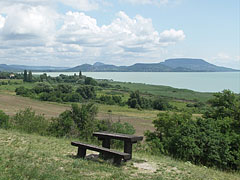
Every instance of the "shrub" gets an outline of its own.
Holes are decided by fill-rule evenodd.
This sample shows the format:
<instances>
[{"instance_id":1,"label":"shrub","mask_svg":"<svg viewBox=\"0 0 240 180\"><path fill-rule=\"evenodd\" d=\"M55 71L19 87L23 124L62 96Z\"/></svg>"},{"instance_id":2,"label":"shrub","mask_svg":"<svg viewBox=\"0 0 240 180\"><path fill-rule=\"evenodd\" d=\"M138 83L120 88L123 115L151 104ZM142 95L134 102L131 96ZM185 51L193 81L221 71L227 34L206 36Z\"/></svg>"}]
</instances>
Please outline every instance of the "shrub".
<instances>
[{"instance_id":1,"label":"shrub","mask_svg":"<svg viewBox=\"0 0 240 180\"><path fill-rule=\"evenodd\" d=\"M67 137L78 136L79 134L78 130L75 123L74 124L74 120L71 118L70 111L66 111L62 113L61 113L58 118L52 118L52 121L47 131L48 131L49 134L58 137Z\"/></svg>"},{"instance_id":2,"label":"shrub","mask_svg":"<svg viewBox=\"0 0 240 180\"><path fill-rule=\"evenodd\" d=\"M39 94L40 93L44 92L49 93L53 91L54 90L52 86L50 84L46 83L38 83L33 89L35 93Z\"/></svg>"},{"instance_id":3,"label":"shrub","mask_svg":"<svg viewBox=\"0 0 240 180\"><path fill-rule=\"evenodd\" d=\"M85 85L89 85L96 86L97 85L97 81L90 77L86 77L84 83Z\"/></svg>"},{"instance_id":4,"label":"shrub","mask_svg":"<svg viewBox=\"0 0 240 180\"><path fill-rule=\"evenodd\" d=\"M48 127L48 122L43 115L36 115L35 110L34 112L31 108L27 108L24 110L20 110L13 118L13 128L23 131L27 133L36 133L41 135L45 135L46 134L46 130Z\"/></svg>"},{"instance_id":5,"label":"shrub","mask_svg":"<svg viewBox=\"0 0 240 180\"><path fill-rule=\"evenodd\" d=\"M153 121L155 128L155 132L146 132L145 134L147 143L153 148L155 152L159 152L169 154L173 157L193 162L193 163L217 167L223 169L231 169L240 170L240 123L239 119L240 109L240 102L238 97L229 91L222 91L224 92L215 94L215 98L210 101L211 107L204 115L204 118L192 119L191 114L185 113L176 114L164 113L160 113L157 119Z\"/></svg>"},{"instance_id":6,"label":"shrub","mask_svg":"<svg viewBox=\"0 0 240 180\"><path fill-rule=\"evenodd\" d=\"M79 107L78 105L74 104L73 104L71 108L71 110L67 110L60 114L58 118L53 119L48 130L49 133L53 135L58 137L67 136L72 136L81 137L85 139L87 139L91 138L93 132L96 128L96 123L95 117L97 113L97 107L93 104L83 104L83 105Z\"/></svg>"},{"instance_id":7,"label":"shrub","mask_svg":"<svg viewBox=\"0 0 240 180\"><path fill-rule=\"evenodd\" d=\"M157 98L159 99L155 99L153 102L153 108L159 110L166 110L171 108L171 106L167 100L162 98Z\"/></svg>"},{"instance_id":8,"label":"shrub","mask_svg":"<svg viewBox=\"0 0 240 180\"><path fill-rule=\"evenodd\" d=\"M139 91L134 91L136 92L131 92L130 94L130 98L129 98L127 103L131 108L142 109L147 109L152 108L152 101L149 99L143 98L145 97L140 97L140 95Z\"/></svg>"},{"instance_id":9,"label":"shrub","mask_svg":"<svg viewBox=\"0 0 240 180\"><path fill-rule=\"evenodd\" d=\"M130 134L134 134L135 132L135 131L134 127L130 124L126 122L122 123L120 121L116 122L113 122L109 120L97 120L96 123L96 131L106 131L116 133ZM111 146L114 147L118 148L122 148L124 144L123 143L122 141L116 140L112 140Z\"/></svg>"},{"instance_id":10,"label":"shrub","mask_svg":"<svg viewBox=\"0 0 240 180\"><path fill-rule=\"evenodd\" d=\"M88 86L84 85L86 86L81 86L77 88L76 92L80 94L84 99L94 99L96 96L95 88L92 86Z\"/></svg>"},{"instance_id":11,"label":"shrub","mask_svg":"<svg viewBox=\"0 0 240 180\"><path fill-rule=\"evenodd\" d=\"M0 128L5 128L5 129L9 127L9 116L2 111L0 109Z\"/></svg>"}]
</instances>

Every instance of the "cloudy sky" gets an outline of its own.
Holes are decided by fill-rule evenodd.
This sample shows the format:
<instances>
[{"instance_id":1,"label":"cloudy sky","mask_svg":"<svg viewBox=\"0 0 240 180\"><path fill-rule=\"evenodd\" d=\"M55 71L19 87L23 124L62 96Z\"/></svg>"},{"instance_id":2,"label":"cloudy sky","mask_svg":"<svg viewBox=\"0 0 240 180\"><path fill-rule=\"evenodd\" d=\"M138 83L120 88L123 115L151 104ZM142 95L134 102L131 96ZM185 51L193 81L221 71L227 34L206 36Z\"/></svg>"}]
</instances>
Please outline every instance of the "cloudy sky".
<instances>
[{"instance_id":1,"label":"cloudy sky","mask_svg":"<svg viewBox=\"0 0 240 180\"><path fill-rule=\"evenodd\" d=\"M240 0L136 0L0 0L0 64L45 65L70 67L85 63L93 63L97 61L107 63L118 65L129 65L139 62L160 62L166 59L179 57L198 58L204 59L211 63L218 65L240 69Z\"/></svg>"}]
</instances>

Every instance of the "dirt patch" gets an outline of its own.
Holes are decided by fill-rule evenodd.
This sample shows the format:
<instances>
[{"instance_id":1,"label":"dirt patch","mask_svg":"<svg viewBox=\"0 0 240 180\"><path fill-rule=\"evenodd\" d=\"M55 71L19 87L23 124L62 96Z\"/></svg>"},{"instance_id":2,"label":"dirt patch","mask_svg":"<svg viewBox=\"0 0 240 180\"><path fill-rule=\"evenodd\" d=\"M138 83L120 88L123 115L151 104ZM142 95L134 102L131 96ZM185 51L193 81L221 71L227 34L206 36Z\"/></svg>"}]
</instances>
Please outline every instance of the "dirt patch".
<instances>
[{"instance_id":1,"label":"dirt patch","mask_svg":"<svg viewBox=\"0 0 240 180\"><path fill-rule=\"evenodd\" d=\"M68 106L52 104L48 102L42 102L28 98L17 96L8 95L4 94L0 94L0 110L2 110L9 115L13 115L20 110L24 110L26 108L30 107L34 110L35 110L37 114L43 114L48 118L57 116L64 111L69 108Z\"/></svg>"},{"instance_id":2,"label":"dirt patch","mask_svg":"<svg viewBox=\"0 0 240 180\"><path fill-rule=\"evenodd\" d=\"M137 168L142 172L149 173L153 173L157 171L157 164L152 163L148 162L144 162L142 163L133 163L133 166Z\"/></svg>"},{"instance_id":3,"label":"dirt patch","mask_svg":"<svg viewBox=\"0 0 240 180\"><path fill-rule=\"evenodd\" d=\"M19 96L4 94L0 94L0 110L2 110L9 115L15 115L19 110L23 110L26 108L31 107L38 114L44 114L46 118L56 117L61 113L70 108L70 106L68 105L61 104L61 105L54 103L40 101L28 98ZM143 135L146 130L150 130L153 131L154 129L153 125L151 120L138 117L132 117L112 114L99 112L97 116L97 119L101 119L109 120L115 122L119 121L122 122L127 122L133 125L136 130L136 135Z\"/></svg>"}]
</instances>

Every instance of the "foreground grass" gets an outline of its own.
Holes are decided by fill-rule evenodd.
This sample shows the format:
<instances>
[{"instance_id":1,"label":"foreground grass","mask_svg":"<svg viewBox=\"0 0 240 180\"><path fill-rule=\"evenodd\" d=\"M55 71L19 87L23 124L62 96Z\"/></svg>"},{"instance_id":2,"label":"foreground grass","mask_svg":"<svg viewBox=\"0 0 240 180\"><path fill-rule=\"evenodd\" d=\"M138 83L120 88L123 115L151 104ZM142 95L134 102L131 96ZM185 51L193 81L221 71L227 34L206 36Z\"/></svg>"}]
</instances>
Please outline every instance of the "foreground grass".
<instances>
[{"instance_id":1,"label":"foreground grass","mask_svg":"<svg viewBox=\"0 0 240 180\"><path fill-rule=\"evenodd\" d=\"M12 131L0 130L0 179L224 179L235 180L240 179L240 173L230 173L222 172L204 167L195 166L190 163L186 163L174 160L168 157L162 156L151 156L146 154L138 153L133 153L134 159L128 162L119 167L114 166L109 162L101 160L90 160L76 159L75 156L77 149L69 144L71 140L65 139L58 139L51 137L44 137L36 135L30 135Z\"/></svg>"}]
</instances>

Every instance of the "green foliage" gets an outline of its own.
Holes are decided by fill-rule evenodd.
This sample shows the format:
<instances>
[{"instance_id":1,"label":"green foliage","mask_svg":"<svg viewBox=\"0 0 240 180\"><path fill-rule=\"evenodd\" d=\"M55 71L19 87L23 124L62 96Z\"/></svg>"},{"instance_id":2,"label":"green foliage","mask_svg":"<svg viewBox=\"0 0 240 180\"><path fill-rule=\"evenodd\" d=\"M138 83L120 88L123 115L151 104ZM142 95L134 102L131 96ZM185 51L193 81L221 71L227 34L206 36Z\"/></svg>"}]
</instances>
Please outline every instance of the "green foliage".
<instances>
[{"instance_id":1,"label":"green foliage","mask_svg":"<svg viewBox=\"0 0 240 180\"><path fill-rule=\"evenodd\" d=\"M148 109L152 107L152 101L149 99L143 98L145 97L140 97L140 95L139 91L133 91L135 92L131 92L130 95L130 96L127 103L131 108L142 109Z\"/></svg>"},{"instance_id":2,"label":"green foliage","mask_svg":"<svg viewBox=\"0 0 240 180\"><path fill-rule=\"evenodd\" d=\"M32 82L33 80L32 71L29 71L27 78L28 83L29 82Z\"/></svg>"},{"instance_id":3,"label":"green foliage","mask_svg":"<svg viewBox=\"0 0 240 180\"><path fill-rule=\"evenodd\" d=\"M237 170L240 169L240 137L239 114L239 97L229 91L222 91L224 92L215 94L215 98L210 101L211 106L210 110L205 113L203 118L192 119L191 114L187 113L174 114L166 113L159 113L157 119L153 121L155 132L145 132L146 140L155 153L161 153L170 154L171 156L198 164L209 166L214 166L223 169L233 169Z\"/></svg>"},{"instance_id":4,"label":"green foliage","mask_svg":"<svg viewBox=\"0 0 240 180\"><path fill-rule=\"evenodd\" d=\"M167 100L163 98L157 98L159 99L155 99L153 102L153 109L160 110L167 110L173 107L171 107L171 106Z\"/></svg>"},{"instance_id":5,"label":"green foliage","mask_svg":"<svg viewBox=\"0 0 240 180\"><path fill-rule=\"evenodd\" d=\"M51 123L49 127L48 128L48 133L51 135L58 137L71 137L78 136L78 132L79 133L75 123L74 122L74 121L70 115L70 112L68 111L64 111L66 112L61 113L58 118L53 118Z\"/></svg>"},{"instance_id":6,"label":"green foliage","mask_svg":"<svg viewBox=\"0 0 240 180\"><path fill-rule=\"evenodd\" d=\"M94 123L96 123L96 131L106 131L115 133L130 134L134 134L135 132L135 131L134 127L130 124L126 122L122 123L120 121L116 122L113 122L109 120L98 120ZM116 140L112 140L111 145L113 147L119 148L123 148L123 141Z\"/></svg>"},{"instance_id":7,"label":"green foliage","mask_svg":"<svg viewBox=\"0 0 240 180\"><path fill-rule=\"evenodd\" d=\"M105 95L101 95L99 99L101 103L103 103L109 105L116 105L114 104L120 105L124 105L124 103L122 101L122 97L120 96L112 95L114 96Z\"/></svg>"},{"instance_id":8,"label":"green foliage","mask_svg":"<svg viewBox=\"0 0 240 180\"><path fill-rule=\"evenodd\" d=\"M49 133L57 137L68 136L73 137L71 136L81 137L85 139L89 139L92 135L92 134L96 127L96 123L95 117L97 113L97 107L93 104L83 104L80 108L77 104L73 104L71 108L71 110L67 110L59 115L59 117L54 119L53 120L48 129Z\"/></svg>"},{"instance_id":9,"label":"green foliage","mask_svg":"<svg viewBox=\"0 0 240 180\"><path fill-rule=\"evenodd\" d=\"M24 70L24 76L23 81L26 82L28 81L28 77L27 70Z\"/></svg>"},{"instance_id":10,"label":"green foliage","mask_svg":"<svg viewBox=\"0 0 240 180\"><path fill-rule=\"evenodd\" d=\"M28 89L23 86L21 86L15 89L16 95L20 95L26 97L33 97L34 93L32 90Z\"/></svg>"},{"instance_id":11,"label":"green foliage","mask_svg":"<svg viewBox=\"0 0 240 180\"><path fill-rule=\"evenodd\" d=\"M0 128L5 128L6 130L9 126L9 116L6 114L1 110L0 111Z\"/></svg>"},{"instance_id":12,"label":"green foliage","mask_svg":"<svg viewBox=\"0 0 240 180\"><path fill-rule=\"evenodd\" d=\"M92 86L86 85L84 86L79 86L76 91L78 93L85 99L94 99L96 96L95 88Z\"/></svg>"},{"instance_id":13,"label":"green foliage","mask_svg":"<svg viewBox=\"0 0 240 180\"><path fill-rule=\"evenodd\" d=\"M12 127L21 131L28 133L36 133L41 135L45 135L46 134L46 130L48 126L48 122L43 115L36 115L35 110L34 112L31 108L27 108L24 110L20 110L13 118L11 124L12 122Z\"/></svg>"},{"instance_id":14,"label":"green foliage","mask_svg":"<svg viewBox=\"0 0 240 180\"><path fill-rule=\"evenodd\" d=\"M33 89L36 94L39 94L43 92L49 93L53 91L54 90L52 86L48 83L37 83L37 84Z\"/></svg>"},{"instance_id":15,"label":"green foliage","mask_svg":"<svg viewBox=\"0 0 240 180\"><path fill-rule=\"evenodd\" d=\"M97 85L97 81L90 77L86 77L84 83L85 85L89 85L96 86Z\"/></svg>"}]
</instances>

